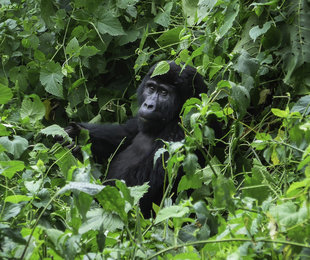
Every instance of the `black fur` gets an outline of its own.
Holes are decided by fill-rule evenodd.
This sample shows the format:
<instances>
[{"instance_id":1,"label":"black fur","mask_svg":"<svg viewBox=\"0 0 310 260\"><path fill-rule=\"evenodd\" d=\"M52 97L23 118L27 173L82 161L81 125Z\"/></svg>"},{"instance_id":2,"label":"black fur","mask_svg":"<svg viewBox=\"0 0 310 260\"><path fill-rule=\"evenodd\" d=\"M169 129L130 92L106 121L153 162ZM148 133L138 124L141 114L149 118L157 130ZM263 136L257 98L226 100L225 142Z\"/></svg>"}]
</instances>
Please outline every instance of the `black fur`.
<instances>
[{"instance_id":1,"label":"black fur","mask_svg":"<svg viewBox=\"0 0 310 260\"><path fill-rule=\"evenodd\" d=\"M184 134L178 125L179 119L179 114L183 104L190 97L197 96L204 90L205 85L201 76L197 73L195 69L188 66L183 69L174 62L169 62L170 66L170 70L165 74L151 78L151 75L156 65L152 67L148 73L144 78L137 91L139 104L140 108L137 117L129 120L124 124L120 125L99 125L80 123L80 126L89 130L90 138L92 145L92 153L98 162L109 157L116 149L124 138L126 139L111 162L108 172L108 179L121 179L125 181L128 186L141 185L148 181L150 186L148 193L144 196L140 202L141 210L145 217L149 217L152 207L152 202L159 204L162 198L164 181L164 171L162 167L162 163L159 159L154 166L153 161L155 152L164 145L161 140L170 141L179 141L184 138Z\"/></svg>"}]
</instances>

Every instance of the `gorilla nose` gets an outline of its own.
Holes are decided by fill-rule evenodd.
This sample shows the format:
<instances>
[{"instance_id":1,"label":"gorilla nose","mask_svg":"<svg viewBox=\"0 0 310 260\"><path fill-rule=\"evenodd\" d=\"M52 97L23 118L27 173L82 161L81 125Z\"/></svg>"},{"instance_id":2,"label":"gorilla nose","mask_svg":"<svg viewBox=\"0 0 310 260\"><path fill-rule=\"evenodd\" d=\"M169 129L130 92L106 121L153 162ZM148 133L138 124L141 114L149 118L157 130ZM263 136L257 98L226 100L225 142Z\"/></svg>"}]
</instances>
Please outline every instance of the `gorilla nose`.
<instances>
[{"instance_id":1,"label":"gorilla nose","mask_svg":"<svg viewBox=\"0 0 310 260\"><path fill-rule=\"evenodd\" d=\"M146 101L143 105L145 109L146 108L148 110L154 110L155 106L153 103L146 103Z\"/></svg>"}]
</instances>

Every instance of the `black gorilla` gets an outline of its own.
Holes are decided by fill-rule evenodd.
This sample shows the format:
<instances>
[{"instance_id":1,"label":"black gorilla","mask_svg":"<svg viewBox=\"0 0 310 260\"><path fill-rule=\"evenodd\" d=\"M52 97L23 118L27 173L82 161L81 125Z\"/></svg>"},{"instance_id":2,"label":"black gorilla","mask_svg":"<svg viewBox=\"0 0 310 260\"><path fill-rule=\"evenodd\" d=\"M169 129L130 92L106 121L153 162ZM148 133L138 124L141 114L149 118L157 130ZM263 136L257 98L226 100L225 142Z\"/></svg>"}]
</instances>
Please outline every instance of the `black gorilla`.
<instances>
[{"instance_id":1,"label":"black gorilla","mask_svg":"<svg viewBox=\"0 0 310 260\"><path fill-rule=\"evenodd\" d=\"M116 150L122 140L125 138L124 142L120 147L112 161L109 167L107 179L120 179L125 181L128 186L141 185L146 182L149 182L150 187L147 193L140 201L141 211L145 217L149 217L153 202L159 204L162 200L164 181L164 170L159 159L154 166L153 160L155 152L164 145L161 140L170 141L179 141L184 139L184 133L178 124L179 120L179 114L184 103L188 98L197 96L204 90L205 86L203 79L194 68L188 66L183 69L174 62L169 62L170 70L165 74L150 78L156 66L152 67L148 73L144 78L137 91L139 106L138 116L129 120L124 124L120 125L99 125L83 123L77 124L81 127L89 130L90 139L93 156L98 162L102 162L102 159L107 158ZM67 131L71 137L75 129L69 127Z\"/></svg>"}]
</instances>

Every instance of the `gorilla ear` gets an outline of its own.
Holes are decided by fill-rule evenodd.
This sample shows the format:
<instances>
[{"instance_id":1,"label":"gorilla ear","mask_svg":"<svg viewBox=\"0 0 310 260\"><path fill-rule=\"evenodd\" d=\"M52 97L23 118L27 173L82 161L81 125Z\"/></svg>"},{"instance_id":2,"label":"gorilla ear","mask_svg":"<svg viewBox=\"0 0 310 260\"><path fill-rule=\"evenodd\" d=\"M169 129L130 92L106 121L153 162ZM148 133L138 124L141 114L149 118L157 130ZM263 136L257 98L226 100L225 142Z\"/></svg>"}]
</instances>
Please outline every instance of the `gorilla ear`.
<instances>
[{"instance_id":1,"label":"gorilla ear","mask_svg":"<svg viewBox=\"0 0 310 260\"><path fill-rule=\"evenodd\" d=\"M168 62L166 61L159 61L161 62L157 63L155 67L151 76L149 77L151 78L161 75L165 74L170 70L170 66Z\"/></svg>"}]
</instances>

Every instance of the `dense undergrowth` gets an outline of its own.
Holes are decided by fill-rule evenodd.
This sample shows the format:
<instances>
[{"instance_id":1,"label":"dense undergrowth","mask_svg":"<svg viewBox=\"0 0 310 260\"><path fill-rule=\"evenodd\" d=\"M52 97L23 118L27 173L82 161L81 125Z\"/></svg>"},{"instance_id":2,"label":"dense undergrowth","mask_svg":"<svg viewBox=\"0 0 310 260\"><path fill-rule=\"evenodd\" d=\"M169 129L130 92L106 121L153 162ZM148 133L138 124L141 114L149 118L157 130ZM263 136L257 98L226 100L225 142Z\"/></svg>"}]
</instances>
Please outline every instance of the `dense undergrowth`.
<instances>
[{"instance_id":1,"label":"dense undergrowth","mask_svg":"<svg viewBox=\"0 0 310 260\"><path fill-rule=\"evenodd\" d=\"M0 259L7 259L231 259L309 259L310 251L310 106L310 0L233 1L227 0L180 0L168 1L112 0L107 1L91 0L23 0L0 0L0 197ZM183 167L186 173L178 186L178 198L175 204L171 203L169 192L165 193L163 203L153 207L157 213L153 219L143 219L137 205L147 186L128 187L120 180L115 187L104 186L105 167L93 164L88 143L83 147L82 158L76 159L69 150L54 142L54 135L66 135L62 128L70 121L121 122L136 114L135 89L148 68L157 61L171 59L196 67L208 84L208 88L201 98L188 100L182 111L182 124L186 137L183 142L169 143L156 154L170 153L165 167L169 181L173 182L178 168ZM195 151L199 151L205 157L205 165L199 165ZM193 192L188 198L188 190Z\"/></svg>"}]
</instances>

